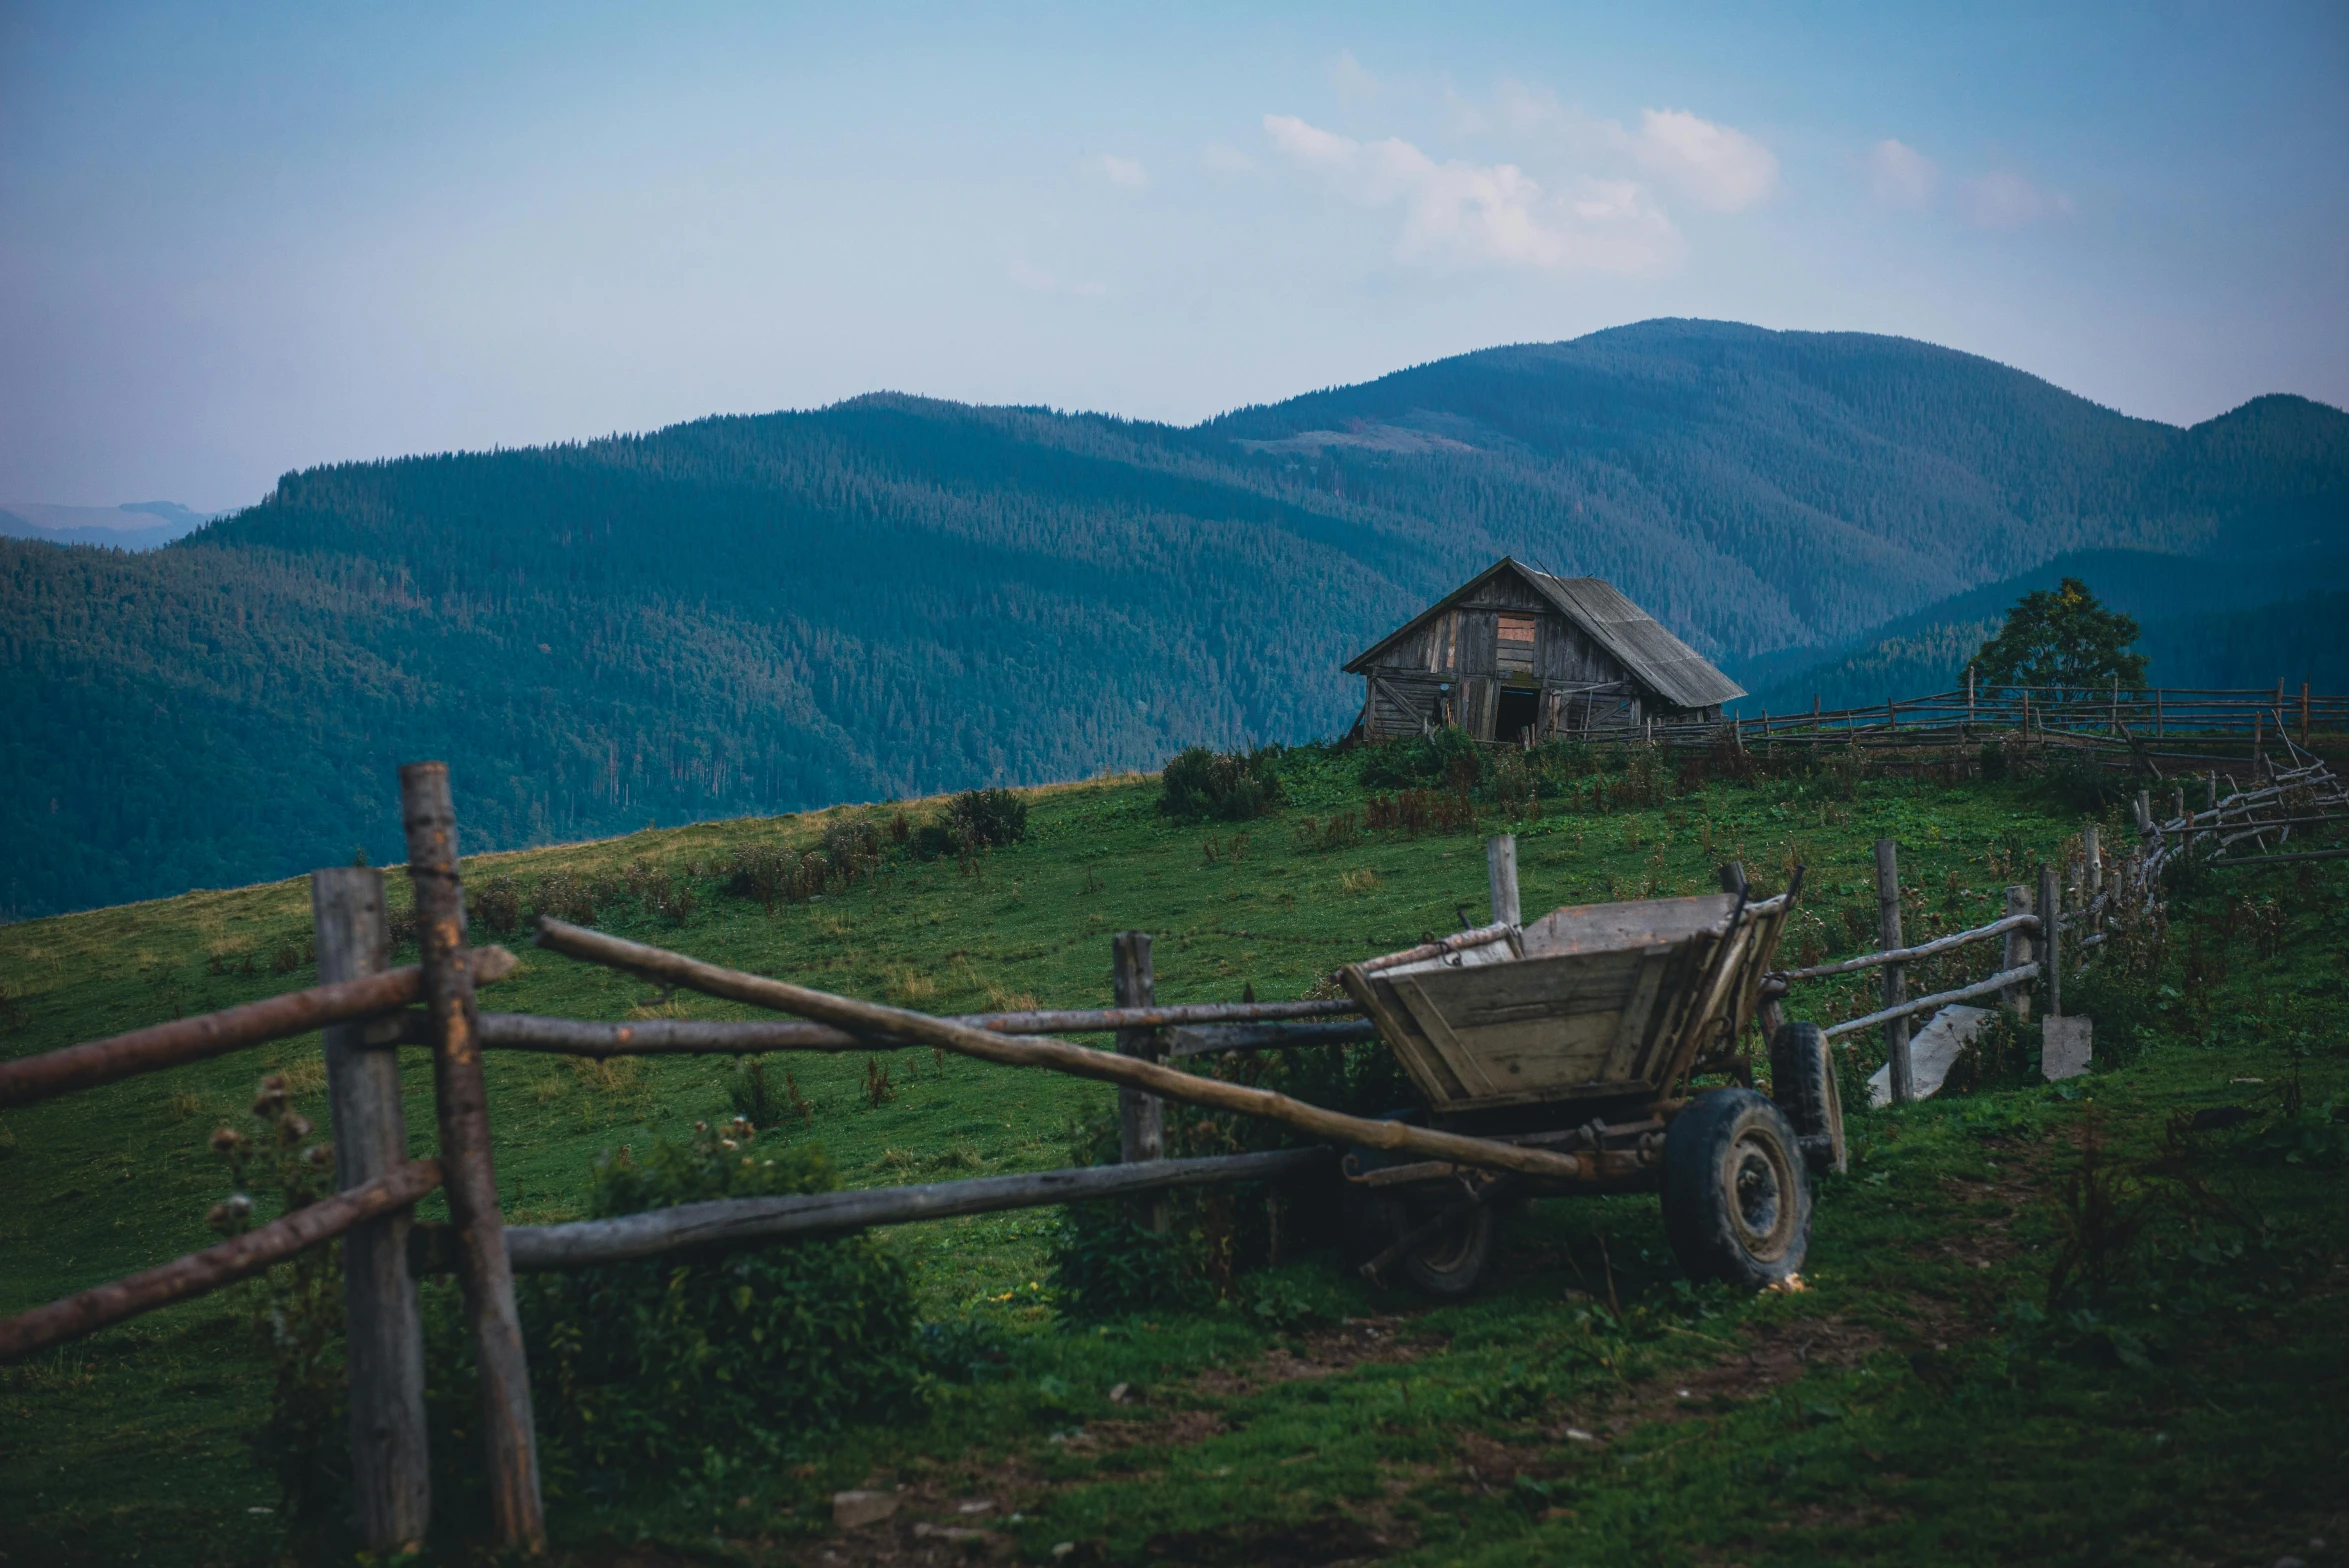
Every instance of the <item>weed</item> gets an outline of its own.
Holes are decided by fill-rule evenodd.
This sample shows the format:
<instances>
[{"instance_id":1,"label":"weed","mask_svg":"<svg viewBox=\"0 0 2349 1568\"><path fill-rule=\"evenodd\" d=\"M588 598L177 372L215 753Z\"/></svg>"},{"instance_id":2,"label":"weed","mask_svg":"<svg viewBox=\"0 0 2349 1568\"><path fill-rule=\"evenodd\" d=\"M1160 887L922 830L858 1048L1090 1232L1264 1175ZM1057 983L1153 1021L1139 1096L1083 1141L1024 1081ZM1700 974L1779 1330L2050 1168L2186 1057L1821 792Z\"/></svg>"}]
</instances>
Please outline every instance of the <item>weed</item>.
<instances>
[{"instance_id":1,"label":"weed","mask_svg":"<svg viewBox=\"0 0 2349 1568\"><path fill-rule=\"evenodd\" d=\"M511 873L501 872L482 880L468 890L468 918L470 926L492 933L503 933L515 930L521 923L523 900L522 888Z\"/></svg>"},{"instance_id":2,"label":"weed","mask_svg":"<svg viewBox=\"0 0 2349 1568\"><path fill-rule=\"evenodd\" d=\"M1212 819L1239 821L1265 815L1277 805L1283 795L1274 752L1259 750L1247 753L1216 753L1205 747L1190 747L1168 762L1162 776L1161 813L1185 822Z\"/></svg>"},{"instance_id":3,"label":"weed","mask_svg":"<svg viewBox=\"0 0 2349 1568\"><path fill-rule=\"evenodd\" d=\"M857 1415L888 1417L912 1410L918 1389L912 1293L904 1269L873 1241L862 1236L683 1259L659 1259L525 1278L520 1295L542 1430L571 1462L627 1480L623 1472L642 1467L670 1481L698 1477L712 1455L743 1454L771 1463L798 1437ZM589 1214L603 1218L713 1199L830 1191L839 1183L820 1151L800 1146L761 1154L754 1130L740 1122L721 1132L699 1123L685 1145L663 1139L641 1160L625 1151L597 1162Z\"/></svg>"},{"instance_id":4,"label":"weed","mask_svg":"<svg viewBox=\"0 0 2349 1568\"><path fill-rule=\"evenodd\" d=\"M1349 897L1366 895L1376 890L1382 884L1376 869L1369 867L1363 867L1341 873L1339 884L1341 893Z\"/></svg>"},{"instance_id":5,"label":"weed","mask_svg":"<svg viewBox=\"0 0 2349 1568\"><path fill-rule=\"evenodd\" d=\"M862 1093L869 1109L877 1109L897 1097L891 1081L890 1068L876 1057L868 1057Z\"/></svg>"}]
</instances>

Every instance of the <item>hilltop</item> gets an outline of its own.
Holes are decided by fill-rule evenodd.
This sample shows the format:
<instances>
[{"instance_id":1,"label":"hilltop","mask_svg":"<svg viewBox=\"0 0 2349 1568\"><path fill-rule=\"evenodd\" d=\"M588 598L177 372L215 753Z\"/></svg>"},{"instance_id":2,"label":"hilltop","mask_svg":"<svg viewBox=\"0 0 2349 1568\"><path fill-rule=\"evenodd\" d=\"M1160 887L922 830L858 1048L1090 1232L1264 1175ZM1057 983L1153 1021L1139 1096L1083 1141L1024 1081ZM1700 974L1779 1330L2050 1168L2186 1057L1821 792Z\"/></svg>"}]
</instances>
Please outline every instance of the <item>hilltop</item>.
<instances>
[{"instance_id":1,"label":"hilltop","mask_svg":"<svg viewBox=\"0 0 2349 1568\"><path fill-rule=\"evenodd\" d=\"M1704 652L1726 658L1824 646L2069 550L2126 548L2274 559L2340 540L2349 505L2349 416L2296 398L2264 398L2190 431L2126 417L1994 362L1902 339L1657 320L1564 343L1492 349L1184 427L880 394L809 412L724 417L589 443L329 466L286 475L262 503L137 557L0 540L0 748L13 782L0 818L19 850L0 871L0 914L22 915L254 880L397 845L385 784L399 758L442 755L471 786L466 816L489 848L545 843L668 823L1150 766L1184 744L1294 740L1343 729L1359 690L1338 668L1349 655L1500 554L1611 579Z\"/></svg>"}]
</instances>

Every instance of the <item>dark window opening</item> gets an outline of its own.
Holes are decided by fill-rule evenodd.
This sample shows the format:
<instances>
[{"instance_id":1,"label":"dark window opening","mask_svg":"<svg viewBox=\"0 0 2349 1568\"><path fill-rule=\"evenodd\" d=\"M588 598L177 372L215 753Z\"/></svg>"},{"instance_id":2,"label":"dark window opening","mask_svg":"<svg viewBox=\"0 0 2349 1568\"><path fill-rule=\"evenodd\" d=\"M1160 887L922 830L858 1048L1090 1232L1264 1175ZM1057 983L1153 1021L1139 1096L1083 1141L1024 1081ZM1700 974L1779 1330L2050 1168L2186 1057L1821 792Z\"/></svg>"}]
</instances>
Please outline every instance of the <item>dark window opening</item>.
<instances>
[{"instance_id":1,"label":"dark window opening","mask_svg":"<svg viewBox=\"0 0 2349 1568\"><path fill-rule=\"evenodd\" d=\"M1525 731L1537 729L1539 722L1540 693L1536 690L1517 689L1503 689L1499 695L1494 732L1495 740L1519 744L1525 737Z\"/></svg>"}]
</instances>

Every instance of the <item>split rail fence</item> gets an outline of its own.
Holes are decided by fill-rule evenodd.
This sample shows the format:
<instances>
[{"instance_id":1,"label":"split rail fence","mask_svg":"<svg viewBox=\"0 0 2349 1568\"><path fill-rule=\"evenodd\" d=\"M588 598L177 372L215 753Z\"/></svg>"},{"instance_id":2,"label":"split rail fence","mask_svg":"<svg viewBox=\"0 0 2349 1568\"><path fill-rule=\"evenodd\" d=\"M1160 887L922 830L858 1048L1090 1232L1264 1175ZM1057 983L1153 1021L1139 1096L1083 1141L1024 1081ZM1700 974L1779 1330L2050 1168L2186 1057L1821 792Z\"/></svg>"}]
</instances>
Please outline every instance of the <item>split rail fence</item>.
<instances>
[{"instance_id":1,"label":"split rail fence","mask_svg":"<svg viewBox=\"0 0 2349 1568\"><path fill-rule=\"evenodd\" d=\"M2085 693L2075 689L2008 687L1978 691L1970 681L1964 689L1844 709L1770 713L1699 722L1649 722L1633 730L1593 733L1594 740L1634 736L1671 748L1837 748L1880 756L1965 750L2008 737L2033 750L2098 766L2166 778L2240 760L2258 777L2277 765L2294 766L2320 752L2349 750L2349 695L2314 694L2306 683L2294 694L2280 682L2273 690L2155 689Z\"/></svg>"},{"instance_id":2,"label":"split rail fence","mask_svg":"<svg viewBox=\"0 0 2349 1568\"><path fill-rule=\"evenodd\" d=\"M1112 942L1114 1007L942 1017L835 996L543 919L538 944L556 953L795 1016L750 1022L662 1020L620 1024L480 1011L476 993L517 966L505 949L468 945L448 775L442 763L401 768L402 807L417 920L419 963L393 969L381 871L339 867L312 874L319 984L303 991L0 1064L0 1107L21 1105L323 1029L337 1192L225 1242L0 1321L0 1362L9 1362L236 1282L338 1237L344 1245L353 1463L359 1529L372 1551L414 1549L431 1523L418 1275L457 1272L479 1375L493 1530L499 1546L536 1552L545 1541L527 1361L512 1288L514 1271L559 1269L1076 1200L1146 1197L1180 1187L1269 1180L1314 1169L1348 1143L1560 1179L1589 1175L1574 1155L1351 1116L1165 1065L1167 1057L1366 1041L1376 1033L1350 1000L1158 1006L1148 933L1121 933ZM1009 1065L1039 1066L1119 1086L1121 1164L901 1187L708 1202L573 1224L506 1227L498 1204L482 1053L487 1048L591 1055L900 1049L927 1045ZM1201 1159L1164 1159L1162 1103L1167 1098L1269 1119L1324 1141L1316 1146ZM433 1055L437 1156L411 1159L401 1091L400 1045L427 1045ZM446 1227L417 1223L414 1204L439 1189L451 1214ZM1113 1051L1049 1037L1114 1032Z\"/></svg>"}]
</instances>

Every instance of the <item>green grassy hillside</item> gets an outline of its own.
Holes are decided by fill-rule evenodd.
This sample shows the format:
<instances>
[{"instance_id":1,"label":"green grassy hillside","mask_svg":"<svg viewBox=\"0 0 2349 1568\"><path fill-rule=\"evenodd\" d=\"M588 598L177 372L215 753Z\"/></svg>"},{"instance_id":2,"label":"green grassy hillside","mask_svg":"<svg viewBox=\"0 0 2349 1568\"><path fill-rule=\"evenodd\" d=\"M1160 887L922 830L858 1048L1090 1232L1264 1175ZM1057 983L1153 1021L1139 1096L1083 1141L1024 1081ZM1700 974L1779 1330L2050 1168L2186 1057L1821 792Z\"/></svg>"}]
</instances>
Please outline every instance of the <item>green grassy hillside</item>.
<instances>
[{"instance_id":1,"label":"green grassy hillside","mask_svg":"<svg viewBox=\"0 0 2349 1568\"><path fill-rule=\"evenodd\" d=\"M1221 1310L1067 1325L1044 1284L1055 1210L885 1231L935 1323L988 1325L1008 1356L999 1380L942 1387L925 1423L809 1437L791 1466L651 1479L630 1496L567 1492L551 1505L561 1552L584 1562L874 1560L936 1548L914 1525L985 1526L999 1549L1033 1561L1754 1561L2269 1560L2337 1527L2341 1410L2345 1313L2339 1131L2318 1109L2349 1086L2335 1010L2349 880L2335 862L2212 890L2180 906L2160 987L2132 992L2146 1033L2131 1062L2061 1090L2018 1085L1854 1120L1856 1171L1822 1189L1807 1293L1745 1302L1676 1279L1650 1197L1548 1202L1506 1226L1494 1283L1477 1301L1439 1308L1354 1281L1326 1248L1260 1277ZM1362 806L1354 757L1305 751L1287 759L1288 805L1258 823L1183 828L1158 815L1156 781L1128 775L1032 793L1030 840L971 863L894 861L851 891L767 911L724 892L718 866L750 844L814 845L831 823L887 809L717 823L467 861L469 883L600 890L599 925L725 963L934 1010L1107 1002L1110 933L1153 930L1163 1000L1293 997L1337 964L1482 917L1485 872L1477 835L1331 834L1328 819ZM1559 774L1537 814L1481 813L1521 834L1525 907L1703 889L1733 856L1771 885L1796 861L1811 867L1796 947L1824 955L1869 945L1872 838L1900 840L1915 932L1974 923L2083 820L2030 787L1789 777L1668 787L1650 804L1616 771ZM0 1548L11 1562L261 1562L286 1550L274 1489L242 1452L269 1392L236 1295L167 1311L0 1374ZM223 1180L204 1142L277 1069L323 1122L323 1072L311 1037L5 1114L0 1134L0 1312L13 1311L198 1246ZM288 881L0 928L0 1029L12 1056L310 983L304 885ZM1104 1086L900 1052L886 1104L868 1104L864 1054L788 1061L815 1120L782 1136L821 1143L857 1185L1062 1165L1074 1120L1109 1103ZM578 1214L593 1156L727 1114L723 1061L672 1058L603 1068L501 1053L488 1064L501 1186L512 1219ZM2091 1135L2130 1173L2120 1199L2175 1190L2182 1170L2224 1201L2150 1264L2111 1237L2112 1292L2040 1323L2052 1261L2081 1221L2061 1197ZM484 1005L590 1017L742 1015L540 953ZM906 1486L900 1519L844 1540L826 1536L824 1498L863 1483ZM1804 988L1797 1012L1845 1017L1869 1005L1859 984ZM2175 1113L2232 1101L2254 1119L2209 1136L2177 1133ZM429 1148L428 1071L408 1054L412 1143ZM2187 1222L2156 1205L2143 1219L2168 1247Z\"/></svg>"}]
</instances>

